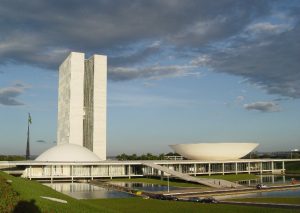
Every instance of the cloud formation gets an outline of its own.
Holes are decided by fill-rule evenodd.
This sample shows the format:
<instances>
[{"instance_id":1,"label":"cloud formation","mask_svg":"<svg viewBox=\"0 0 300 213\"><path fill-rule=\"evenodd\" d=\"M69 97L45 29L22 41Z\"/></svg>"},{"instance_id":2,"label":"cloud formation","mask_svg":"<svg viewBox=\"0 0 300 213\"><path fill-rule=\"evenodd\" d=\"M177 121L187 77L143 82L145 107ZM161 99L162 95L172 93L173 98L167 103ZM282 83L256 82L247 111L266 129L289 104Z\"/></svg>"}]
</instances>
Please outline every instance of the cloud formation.
<instances>
[{"instance_id":1,"label":"cloud formation","mask_svg":"<svg viewBox=\"0 0 300 213\"><path fill-rule=\"evenodd\" d=\"M239 46L220 52L211 54L208 63L215 71L228 73L234 75L242 76L250 82L258 85L269 93L272 94L277 94L288 97L296 98L300 98L300 74L299 70L300 64L300 21L294 28L286 32L269 36L254 43L248 41L244 41Z\"/></svg>"},{"instance_id":2,"label":"cloud formation","mask_svg":"<svg viewBox=\"0 0 300 213\"><path fill-rule=\"evenodd\" d=\"M261 101L263 102L256 102L248 104L244 104L244 108L248 110L254 110L262 112L276 112L280 111L280 109L279 105L273 102L267 102Z\"/></svg>"},{"instance_id":3,"label":"cloud formation","mask_svg":"<svg viewBox=\"0 0 300 213\"><path fill-rule=\"evenodd\" d=\"M24 90L28 87L21 83L17 83L12 86L8 87L0 88L0 103L1 105L10 106L16 106L23 105L25 104L17 99L24 91Z\"/></svg>"},{"instance_id":4,"label":"cloud formation","mask_svg":"<svg viewBox=\"0 0 300 213\"><path fill-rule=\"evenodd\" d=\"M46 143L46 141L41 139L40 140L36 140L36 142L41 143Z\"/></svg>"},{"instance_id":5,"label":"cloud formation","mask_svg":"<svg viewBox=\"0 0 300 213\"><path fill-rule=\"evenodd\" d=\"M189 0L184 2L179 0L167 1L154 0L150 2L146 0L123 0L117 1L91 0L87 5L79 1L57 1L33 0L28 2L4 0L1 4L0 13L0 29L2 33L0 40L0 55L1 61L14 61L18 63L27 63L46 67L55 68L61 60L61 56L67 51L74 50L93 53L104 51L113 57L115 52L126 50L132 46L146 40L158 40L172 43L174 45L201 45L226 38L238 32L255 17L263 16L269 12L269 3L265 1L253 0L239 2L233 1L212 2L208 0ZM145 50L144 54L150 55L149 51L155 53L155 48ZM18 12L21 7L23 12ZM129 58L126 53L124 58ZM122 60L119 58L116 63Z\"/></svg>"},{"instance_id":6,"label":"cloud formation","mask_svg":"<svg viewBox=\"0 0 300 213\"><path fill-rule=\"evenodd\" d=\"M245 100L245 97L241 95L239 96L237 96L235 100L236 103L239 104Z\"/></svg>"},{"instance_id":7,"label":"cloud formation","mask_svg":"<svg viewBox=\"0 0 300 213\"><path fill-rule=\"evenodd\" d=\"M242 1L234 0L221 1L201 0L189 0L185 1L177 0L168 1L152 0L122 0L118 1L92 0L87 4L79 0L67 1L57 1L35 0L25 2L20 0L15 1L3 0L0 6L0 64L10 63L27 64L56 70L59 64L69 51L80 51L88 54L99 53L109 55L109 80L124 81L142 78L149 79L158 79L166 77L182 76L188 72L186 67L190 65L208 68L216 72L222 72L239 76L260 87L269 93L287 97L300 98L300 74L299 70L300 60L300 17L299 12L300 4L296 1L286 1L284 8L272 0L246 0ZM168 57L174 58L170 63ZM150 65L153 60L158 63Z\"/></svg>"},{"instance_id":8,"label":"cloud formation","mask_svg":"<svg viewBox=\"0 0 300 213\"><path fill-rule=\"evenodd\" d=\"M134 68L121 67L111 68L109 72L110 78L110 79L116 81L121 81L137 79L141 78L144 79L156 79L156 80L168 77L190 76L191 75L200 76L200 72L193 72L192 68L196 68L193 66L148 66L150 67Z\"/></svg>"},{"instance_id":9,"label":"cloud formation","mask_svg":"<svg viewBox=\"0 0 300 213\"><path fill-rule=\"evenodd\" d=\"M149 46L142 49L143 50L138 50L132 53L126 54L128 55L116 56L112 56L109 60L110 65L114 67L119 66L133 65L142 61L144 61L155 54L158 54L162 51L158 42L155 42L155 43Z\"/></svg>"}]
</instances>

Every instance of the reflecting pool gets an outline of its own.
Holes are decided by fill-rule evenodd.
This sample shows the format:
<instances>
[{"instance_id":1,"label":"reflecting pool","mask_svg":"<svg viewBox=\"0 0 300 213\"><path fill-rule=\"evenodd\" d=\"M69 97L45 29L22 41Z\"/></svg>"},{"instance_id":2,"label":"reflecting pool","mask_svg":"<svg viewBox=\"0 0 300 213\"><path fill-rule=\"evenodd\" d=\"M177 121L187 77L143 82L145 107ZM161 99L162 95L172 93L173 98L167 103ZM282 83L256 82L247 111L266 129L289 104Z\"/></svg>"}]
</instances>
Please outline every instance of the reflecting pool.
<instances>
[{"instance_id":1,"label":"reflecting pool","mask_svg":"<svg viewBox=\"0 0 300 213\"><path fill-rule=\"evenodd\" d=\"M128 182L111 182L111 184L112 184L125 187L136 189L136 190L147 191L153 192L154 191L166 191L168 190L168 186L155 184L146 183ZM169 190L173 190L180 189L177 187L171 187L170 185Z\"/></svg>"},{"instance_id":2,"label":"reflecting pool","mask_svg":"<svg viewBox=\"0 0 300 213\"><path fill-rule=\"evenodd\" d=\"M257 179L247 180L243 181L239 181L236 183L243 185L251 186L255 186L260 183L262 183L268 185L288 184L291 183L291 179L294 178L299 181L300 181L300 177L295 176L281 175L259 175Z\"/></svg>"},{"instance_id":3,"label":"reflecting pool","mask_svg":"<svg viewBox=\"0 0 300 213\"><path fill-rule=\"evenodd\" d=\"M299 197L300 195L300 190L298 187L297 189L280 191L261 192L253 193L241 194L233 195L215 196L213 196L217 199L224 200L222 199L239 198L245 198L262 197Z\"/></svg>"},{"instance_id":4,"label":"reflecting pool","mask_svg":"<svg viewBox=\"0 0 300 213\"><path fill-rule=\"evenodd\" d=\"M132 197L133 195L123 192L122 192L111 190L97 186L91 185L87 183L48 183L43 185L48 186L57 191L65 194L77 199L88 199L107 198L119 198Z\"/></svg>"}]
</instances>

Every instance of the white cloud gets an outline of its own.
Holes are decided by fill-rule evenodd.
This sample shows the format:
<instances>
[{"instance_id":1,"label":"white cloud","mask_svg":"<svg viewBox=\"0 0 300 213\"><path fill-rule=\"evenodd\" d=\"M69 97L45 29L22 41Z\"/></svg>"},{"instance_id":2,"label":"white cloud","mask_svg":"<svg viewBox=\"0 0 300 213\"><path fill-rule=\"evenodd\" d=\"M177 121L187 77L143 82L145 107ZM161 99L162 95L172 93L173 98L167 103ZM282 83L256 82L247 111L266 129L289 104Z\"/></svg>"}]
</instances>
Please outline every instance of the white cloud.
<instances>
[{"instance_id":1,"label":"white cloud","mask_svg":"<svg viewBox=\"0 0 300 213\"><path fill-rule=\"evenodd\" d=\"M244 104L244 108L248 110L254 110L264 112L277 112L281 110L281 109L278 104L274 103L275 102L262 101L260 102L256 102L248 104Z\"/></svg>"},{"instance_id":2,"label":"white cloud","mask_svg":"<svg viewBox=\"0 0 300 213\"><path fill-rule=\"evenodd\" d=\"M138 68L118 67L113 67L109 69L109 79L116 81L130 80L137 79L143 79L158 80L163 78L180 77L187 76L191 76L191 75L199 77L201 73L197 72L191 70L196 67L195 66L189 65L174 65L170 66L155 66Z\"/></svg>"},{"instance_id":3,"label":"white cloud","mask_svg":"<svg viewBox=\"0 0 300 213\"><path fill-rule=\"evenodd\" d=\"M24 91L24 90L28 88L29 87L19 81L12 86L1 88L0 89L0 104L2 105L9 106L13 106L24 105L24 103L23 103L16 98L21 95Z\"/></svg>"},{"instance_id":4,"label":"white cloud","mask_svg":"<svg viewBox=\"0 0 300 213\"><path fill-rule=\"evenodd\" d=\"M190 62L192 65L203 66L207 66L210 62L211 59L210 59L209 55L204 54L194 59Z\"/></svg>"},{"instance_id":5,"label":"white cloud","mask_svg":"<svg viewBox=\"0 0 300 213\"><path fill-rule=\"evenodd\" d=\"M238 104L244 101L245 99L245 97L243 96L237 96L235 101L237 102L235 103L239 103Z\"/></svg>"},{"instance_id":6,"label":"white cloud","mask_svg":"<svg viewBox=\"0 0 300 213\"><path fill-rule=\"evenodd\" d=\"M275 33L275 34L283 32L288 30L292 28L291 27L289 24L274 24L267 22L259 22L261 23L256 23L249 26L246 31L257 34L265 33L269 34L270 33Z\"/></svg>"}]
</instances>

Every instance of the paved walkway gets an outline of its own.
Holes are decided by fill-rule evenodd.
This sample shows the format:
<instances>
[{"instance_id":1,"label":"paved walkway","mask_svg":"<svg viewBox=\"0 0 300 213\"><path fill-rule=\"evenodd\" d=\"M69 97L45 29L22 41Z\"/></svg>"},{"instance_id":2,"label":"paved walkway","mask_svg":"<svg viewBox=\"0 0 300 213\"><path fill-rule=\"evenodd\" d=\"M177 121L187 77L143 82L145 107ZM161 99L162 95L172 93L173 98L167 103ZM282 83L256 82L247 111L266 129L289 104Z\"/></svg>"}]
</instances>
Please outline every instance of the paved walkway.
<instances>
[{"instance_id":1,"label":"paved walkway","mask_svg":"<svg viewBox=\"0 0 300 213\"><path fill-rule=\"evenodd\" d=\"M291 189L295 189L300 187L300 184L292 184L294 185L289 185L273 186L259 190L253 187L249 187L233 189L214 189L210 190L200 189L192 188L194 189L188 189L188 188L180 190L172 190L172 191L168 193L164 193L164 195L171 195L179 197L203 196L212 196L237 194L252 193L264 192L277 191L287 190Z\"/></svg>"},{"instance_id":2,"label":"paved walkway","mask_svg":"<svg viewBox=\"0 0 300 213\"><path fill-rule=\"evenodd\" d=\"M216 188L231 188L242 187L239 184L224 180L218 179L214 179L195 177L191 176L187 174L182 173L177 171L172 170L166 167L150 162L142 162L143 165L153 168L168 174L183 180L191 182L198 183L208 186Z\"/></svg>"}]
</instances>

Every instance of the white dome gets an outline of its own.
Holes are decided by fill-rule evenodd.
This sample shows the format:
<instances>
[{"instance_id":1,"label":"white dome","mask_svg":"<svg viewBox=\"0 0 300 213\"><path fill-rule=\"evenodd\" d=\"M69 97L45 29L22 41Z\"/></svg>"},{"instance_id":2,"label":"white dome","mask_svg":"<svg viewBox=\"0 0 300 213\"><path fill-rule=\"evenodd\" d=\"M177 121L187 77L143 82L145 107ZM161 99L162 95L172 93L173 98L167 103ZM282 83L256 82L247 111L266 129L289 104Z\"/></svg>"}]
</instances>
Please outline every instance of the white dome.
<instances>
[{"instance_id":1,"label":"white dome","mask_svg":"<svg viewBox=\"0 0 300 213\"><path fill-rule=\"evenodd\" d=\"M199 143L195 144L183 144L169 145L175 152L183 156L188 159L195 160L235 160L243 157L249 153L259 145L258 143Z\"/></svg>"},{"instance_id":2,"label":"white dome","mask_svg":"<svg viewBox=\"0 0 300 213\"><path fill-rule=\"evenodd\" d=\"M78 145L72 144L62 144L53 147L47 150L40 155L34 160L37 161L72 161L70 162L78 161L82 162L91 161L99 161L101 160L96 154L84 147Z\"/></svg>"}]
</instances>

